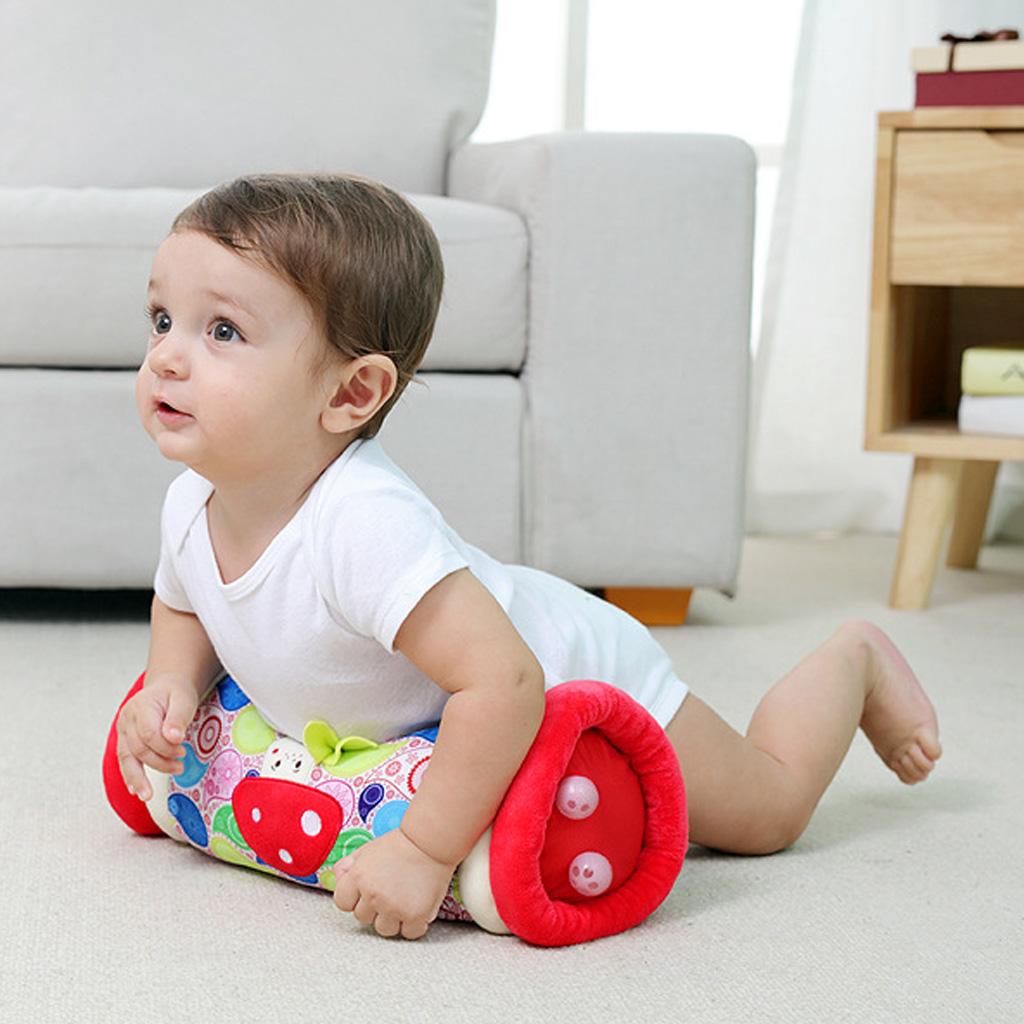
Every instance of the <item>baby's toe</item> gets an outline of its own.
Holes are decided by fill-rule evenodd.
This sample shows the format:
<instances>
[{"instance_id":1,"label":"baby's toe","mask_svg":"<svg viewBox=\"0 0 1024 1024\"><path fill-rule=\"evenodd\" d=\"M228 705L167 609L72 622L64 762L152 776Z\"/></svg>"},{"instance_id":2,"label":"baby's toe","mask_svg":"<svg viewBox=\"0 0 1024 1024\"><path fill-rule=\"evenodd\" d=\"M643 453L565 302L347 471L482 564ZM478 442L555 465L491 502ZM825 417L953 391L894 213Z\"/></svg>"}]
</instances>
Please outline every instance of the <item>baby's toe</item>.
<instances>
[{"instance_id":1,"label":"baby's toe","mask_svg":"<svg viewBox=\"0 0 1024 1024\"><path fill-rule=\"evenodd\" d=\"M929 731L921 731L915 737L922 751L932 764L942 756L942 748L937 736L933 733Z\"/></svg>"},{"instance_id":2,"label":"baby's toe","mask_svg":"<svg viewBox=\"0 0 1024 1024\"><path fill-rule=\"evenodd\" d=\"M922 775L926 775L932 770L934 763L919 745L915 745L910 748L908 753L915 766Z\"/></svg>"},{"instance_id":3,"label":"baby's toe","mask_svg":"<svg viewBox=\"0 0 1024 1024\"><path fill-rule=\"evenodd\" d=\"M921 780L922 774L916 765L909 751L898 758L896 771L900 780L906 784L912 784Z\"/></svg>"}]
</instances>

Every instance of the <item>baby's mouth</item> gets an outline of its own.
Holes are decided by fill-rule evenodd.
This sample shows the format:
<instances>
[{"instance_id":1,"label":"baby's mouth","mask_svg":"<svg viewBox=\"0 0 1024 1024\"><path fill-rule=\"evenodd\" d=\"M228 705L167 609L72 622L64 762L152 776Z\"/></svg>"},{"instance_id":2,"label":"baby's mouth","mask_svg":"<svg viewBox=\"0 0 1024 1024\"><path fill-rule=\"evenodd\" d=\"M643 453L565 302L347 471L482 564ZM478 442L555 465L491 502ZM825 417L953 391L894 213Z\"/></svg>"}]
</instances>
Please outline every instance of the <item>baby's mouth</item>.
<instances>
[{"instance_id":1,"label":"baby's mouth","mask_svg":"<svg viewBox=\"0 0 1024 1024\"><path fill-rule=\"evenodd\" d=\"M180 410L163 400L155 400L156 412L168 415L187 416L191 415Z\"/></svg>"}]
</instances>

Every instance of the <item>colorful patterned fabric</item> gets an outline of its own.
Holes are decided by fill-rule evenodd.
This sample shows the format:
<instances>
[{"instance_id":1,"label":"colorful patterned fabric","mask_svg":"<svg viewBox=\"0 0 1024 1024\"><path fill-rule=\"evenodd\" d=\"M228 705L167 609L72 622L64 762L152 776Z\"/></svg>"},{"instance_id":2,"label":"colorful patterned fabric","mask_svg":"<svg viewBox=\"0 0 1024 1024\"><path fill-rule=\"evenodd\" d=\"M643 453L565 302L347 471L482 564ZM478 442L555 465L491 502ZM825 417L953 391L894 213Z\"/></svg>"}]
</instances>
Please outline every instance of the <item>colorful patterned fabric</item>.
<instances>
[{"instance_id":1,"label":"colorful patterned fabric","mask_svg":"<svg viewBox=\"0 0 1024 1024\"><path fill-rule=\"evenodd\" d=\"M184 736L184 772L167 776L166 816L150 802L150 812L162 827L203 852L233 864L253 868L310 886L334 891L334 863L358 847L397 827L418 787L433 750L436 726L381 744L356 736L338 737L326 722L309 722L301 742L279 734L268 725L235 681L227 675L211 690L199 708ZM459 899L455 877L437 915L442 919L471 920Z\"/></svg>"}]
</instances>

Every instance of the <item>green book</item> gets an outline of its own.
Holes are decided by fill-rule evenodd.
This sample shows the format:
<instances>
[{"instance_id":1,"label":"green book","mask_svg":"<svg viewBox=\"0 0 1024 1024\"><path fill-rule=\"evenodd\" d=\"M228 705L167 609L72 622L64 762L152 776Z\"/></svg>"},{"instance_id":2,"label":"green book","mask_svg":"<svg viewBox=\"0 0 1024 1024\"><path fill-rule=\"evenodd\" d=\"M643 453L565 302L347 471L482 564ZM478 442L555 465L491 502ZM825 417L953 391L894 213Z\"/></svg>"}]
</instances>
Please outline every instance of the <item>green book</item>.
<instances>
[{"instance_id":1,"label":"green book","mask_svg":"<svg viewBox=\"0 0 1024 1024\"><path fill-rule=\"evenodd\" d=\"M1024 395L1024 343L1014 348L975 347L966 349L963 354L961 366L961 389L963 393L974 395Z\"/></svg>"}]
</instances>

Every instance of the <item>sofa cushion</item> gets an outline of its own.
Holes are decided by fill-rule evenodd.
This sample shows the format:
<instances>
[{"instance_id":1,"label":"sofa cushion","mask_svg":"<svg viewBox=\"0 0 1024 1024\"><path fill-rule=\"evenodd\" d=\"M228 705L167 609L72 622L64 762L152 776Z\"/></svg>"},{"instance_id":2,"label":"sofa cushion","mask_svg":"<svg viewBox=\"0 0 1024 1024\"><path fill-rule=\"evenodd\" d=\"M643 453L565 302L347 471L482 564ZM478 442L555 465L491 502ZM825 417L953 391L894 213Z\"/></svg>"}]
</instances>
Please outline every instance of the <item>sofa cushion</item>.
<instances>
[{"instance_id":1,"label":"sofa cushion","mask_svg":"<svg viewBox=\"0 0 1024 1024\"><path fill-rule=\"evenodd\" d=\"M134 402L135 373L128 371L82 371L0 368L0 435L5 441L0 477L0 585L10 587L151 587L158 558L160 509L167 486L185 467L162 457L140 425ZM380 436L384 449L441 510L448 522L466 540L502 561L521 562L521 436L524 405L520 381L509 374L423 374L410 384L383 425Z\"/></svg>"},{"instance_id":2,"label":"sofa cushion","mask_svg":"<svg viewBox=\"0 0 1024 1024\"><path fill-rule=\"evenodd\" d=\"M95 3L4 0L0 30L0 185L15 186L198 187L256 169L336 169L369 175L404 191L443 194L447 155L478 123L487 97L495 21L495 0L391 0L384 4L355 0L306 0L302 5L178 0L172 4L111 0Z\"/></svg>"},{"instance_id":3,"label":"sofa cushion","mask_svg":"<svg viewBox=\"0 0 1024 1024\"><path fill-rule=\"evenodd\" d=\"M0 188L0 364L75 367L137 367L145 350L148 327L145 319L146 289L154 251L166 236L176 213L206 189ZM439 238L445 263L446 283L434 335L422 368L469 371L519 370L525 357L527 236L525 223L517 213L495 207L433 195L408 195L433 226Z\"/></svg>"}]
</instances>

